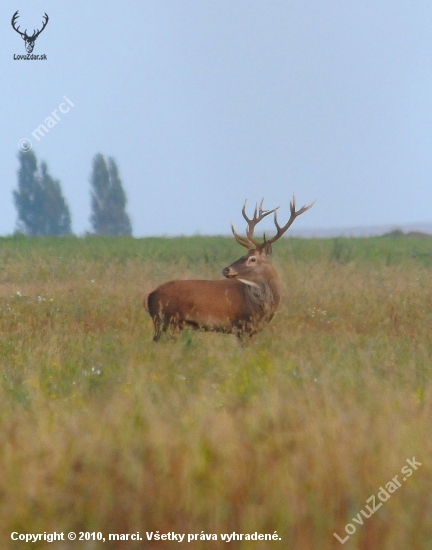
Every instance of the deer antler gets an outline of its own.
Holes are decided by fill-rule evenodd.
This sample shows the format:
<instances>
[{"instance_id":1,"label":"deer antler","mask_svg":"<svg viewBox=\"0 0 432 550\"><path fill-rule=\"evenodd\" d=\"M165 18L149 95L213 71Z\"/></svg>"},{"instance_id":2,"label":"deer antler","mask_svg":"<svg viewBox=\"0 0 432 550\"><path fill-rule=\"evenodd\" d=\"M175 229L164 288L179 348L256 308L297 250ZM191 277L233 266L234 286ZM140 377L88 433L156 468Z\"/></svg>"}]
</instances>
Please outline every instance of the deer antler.
<instances>
[{"instance_id":1,"label":"deer antler","mask_svg":"<svg viewBox=\"0 0 432 550\"><path fill-rule=\"evenodd\" d=\"M263 219L270 214L274 212L276 216L276 210L280 207L270 210L264 210L262 209L264 199L263 197L259 206L256 204L253 217L252 219L248 218L245 211L247 200L245 200L242 210L242 214L245 220L247 221L246 238L238 235L233 224L231 222L231 228L234 236L237 242L243 246L250 250L255 247L260 247L262 244L253 237L255 226Z\"/></svg>"},{"instance_id":2,"label":"deer antler","mask_svg":"<svg viewBox=\"0 0 432 550\"><path fill-rule=\"evenodd\" d=\"M13 29L23 37L26 36L26 33L21 33L23 32L19 31L19 26L17 27L15 27L16 20L18 19L19 15L18 16L19 10L17 10L14 14L12 18L11 22Z\"/></svg>"},{"instance_id":3,"label":"deer antler","mask_svg":"<svg viewBox=\"0 0 432 550\"><path fill-rule=\"evenodd\" d=\"M296 199L294 194L293 199L290 203L291 216L286 224L282 227L279 226L277 219L277 214L275 211L274 221L277 231L276 235L270 239L264 242L272 244L282 236L288 229L292 224L296 218L314 206L316 199L314 202L307 206L306 205L297 211L295 210L296 204Z\"/></svg>"},{"instance_id":4,"label":"deer antler","mask_svg":"<svg viewBox=\"0 0 432 550\"><path fill-rule=\"evenodd\" d=\"M45 20L43 21L43 25L41 29L36 32L35 30L33 33L32 38L36 39L42 31L43 31L47 24L49 19L48 15L46 13L44 14Z\"/></svg>"},{"instance_id":5,"label":"deer antler","mask_svg":"<svg viewBox=\"0 0 432 550\"><path fill-rule=\"evenodd\" d=\"M27 33L27 29L23 32L19 31L19 26L15 26L16 22L19 17L19 10L17 10L14 14L11 21L12 26L15 31L19 33L22 37L28 39L32 39L32 41L34 41L44 29L46 26L48 22L49 18L47 14L45 12L44 16L43 27L39 30L34 30L32 36L28 36Z\"/></svg>"}]
</instances>

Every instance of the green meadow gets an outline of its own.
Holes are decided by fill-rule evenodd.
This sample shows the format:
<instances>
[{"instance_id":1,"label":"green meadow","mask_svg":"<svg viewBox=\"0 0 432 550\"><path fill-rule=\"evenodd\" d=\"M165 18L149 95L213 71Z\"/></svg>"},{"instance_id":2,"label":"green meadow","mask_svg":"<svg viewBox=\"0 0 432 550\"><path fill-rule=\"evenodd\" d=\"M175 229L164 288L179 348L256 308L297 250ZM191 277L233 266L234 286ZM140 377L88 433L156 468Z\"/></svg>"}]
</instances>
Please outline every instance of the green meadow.
<instances>
[{"instance_id":1,"label":"green meadow","mask_svg":"<svg viewBox=\"0 0 432 550\"><path fill-rule=\"evenodd\" d=\"M221 278L221 270L244 253L232 237L130 238L0 238L0 548L114 549L145 548L331 550L432 550L432 238L396 235L364 239L282 239L273 247L274 263L282 282L282 305L271 323L246 346L239 346L234 336L186 331L176 340L152 343L153 325L142 305L143 296L161 283L174 278ZM64 532L65 541L12 542L11 534ZM108 540L109 534L137 534L144 540ZM154 537L170 533L186 535L181 543ZM69 531L78 534L75 541L66 540ZM277 536L276 540L259 539L259 535ZM106 542L94 540L101 533Z\"/></svg>"}]
</instances>

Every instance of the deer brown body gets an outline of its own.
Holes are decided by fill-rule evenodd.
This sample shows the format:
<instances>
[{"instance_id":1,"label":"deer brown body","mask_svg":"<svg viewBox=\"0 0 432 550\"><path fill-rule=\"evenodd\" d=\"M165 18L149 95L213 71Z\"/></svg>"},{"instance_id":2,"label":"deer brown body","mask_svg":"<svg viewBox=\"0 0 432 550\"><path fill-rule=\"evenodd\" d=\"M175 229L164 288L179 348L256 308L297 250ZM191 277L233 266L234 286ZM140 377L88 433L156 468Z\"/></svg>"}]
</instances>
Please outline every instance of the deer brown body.
<instances>
[{"instance_id":1,"label":"deer brown body","mask_svg":"<svg viewBox=\"0 0 432 550\"><path fill-rule=\"evenodd\" d=\"M144 305L152 318L155 330L154 341L158 341L163 333L169 331L176 333L187 327L197 329L234 334L239 338L253 335L264 327L272 318L280 303L280 288L278 275L271 262L272 243L282 236L297 216L312 207L314 203L295 212L295 198L291 204L291 218L282 229L277 223L276 210L264 211L261 203L258 213L256 207L253 219L247 218L244 205L242 213L248 223L247 237L240 237L232 226L233 233L237 241L248 249L247 255L240 258L222 271L226 279L214 281L210 280L173 280L161 285L145 297ZM266 216L275 211L276 236L261 243L253 239L254 226Z\"/></svg>"}]
</instances>

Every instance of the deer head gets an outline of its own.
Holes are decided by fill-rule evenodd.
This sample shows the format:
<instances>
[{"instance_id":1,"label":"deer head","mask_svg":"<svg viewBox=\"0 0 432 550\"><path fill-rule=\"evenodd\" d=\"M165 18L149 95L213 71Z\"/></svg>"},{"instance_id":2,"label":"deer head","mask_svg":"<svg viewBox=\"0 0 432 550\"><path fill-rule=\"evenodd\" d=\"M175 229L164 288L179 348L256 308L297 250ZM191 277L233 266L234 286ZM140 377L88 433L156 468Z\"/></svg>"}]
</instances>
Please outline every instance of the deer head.
<instances>
[{"instance_id":1,"label":"deer head","mask_svg":"<svg viewBox=\"0 0 432 550\"><path fill-rule=\"evenodd\" d=\"M15 26L17 20L19 16L17 10L14 14L12 18L11 23L13 28L23 39L25 43L26 52L31 54L34 48L35 42L40 33L43 31L47 24L49 19L48 15L45 12L44 16L43 25L40 30L34 30L33 34L30 36L27 35L27 28L24 33L19 30L20 27Z\"/></svg>"},{"instance_id":2,"label":"deer head","mask_svg":"<svg viewBox=\"0 0 432 550\"><path fill-rule=\"evenodd\" d=\"M241 258L228 267L223 270L223 275L228 278L238 277L237 267L241 265L251 268L247 270L242 269L242 276L248 275L253 276L255 266L265 263L270 263L270 259L272 251L272 244L278 240L288 229L297 217L305 212L314 206L315 201L309 205L303 207L296 211L296 200L294 195L290 205L291 215L287 223L282 227L278 224L277 214L278 207L271 210L264 210L263 205L264 199L262 199L260 205L255 206L253 218L248 218L246 211L247 200L243 205L242 214L247 223L246 233L246 237L242 237L238 235L233 224L231 224L231 228L236 241L249 250L247 256ZM256 225L266 217L274 212L274 221L277 232L272 238L267 239L264 232L262 243L255 239L254 232Z\"/></svg>"}]
</instances>

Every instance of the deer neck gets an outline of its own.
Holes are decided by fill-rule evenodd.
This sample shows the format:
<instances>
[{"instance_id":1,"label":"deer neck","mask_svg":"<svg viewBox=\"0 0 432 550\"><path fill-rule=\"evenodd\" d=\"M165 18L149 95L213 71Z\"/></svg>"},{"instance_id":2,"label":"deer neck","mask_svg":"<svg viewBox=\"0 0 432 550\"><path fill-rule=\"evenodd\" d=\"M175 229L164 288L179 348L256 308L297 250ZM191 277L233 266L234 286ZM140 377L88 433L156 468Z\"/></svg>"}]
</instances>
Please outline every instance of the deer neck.
<instances>
[{"instance_id":1,"label":"deer neck","mask_svg":"<svg viewBox=\"0 0 432 550\"><path fill-rule=\"evenodd\" d=\"M275 271L270 277L255 281L239 278L237 279L246 286L245 292L247 299L254 309L258 309L263 316L273 315L279 304L280 300L280 291L279 280Z\"/></svg>"}]
</instances>

